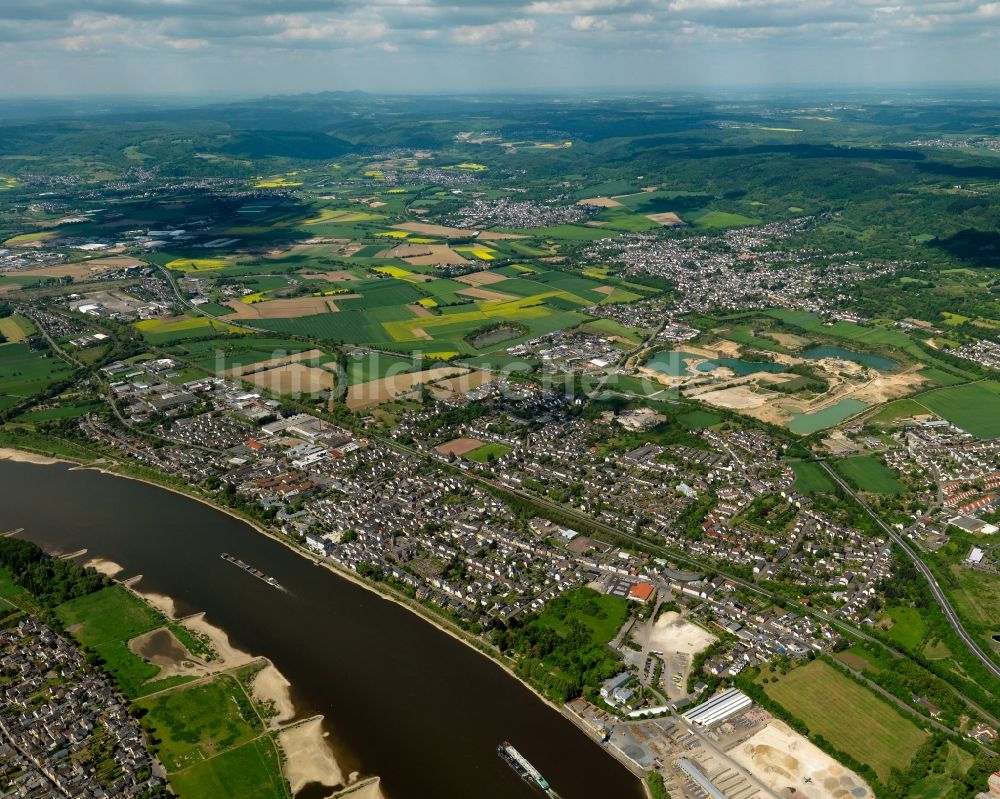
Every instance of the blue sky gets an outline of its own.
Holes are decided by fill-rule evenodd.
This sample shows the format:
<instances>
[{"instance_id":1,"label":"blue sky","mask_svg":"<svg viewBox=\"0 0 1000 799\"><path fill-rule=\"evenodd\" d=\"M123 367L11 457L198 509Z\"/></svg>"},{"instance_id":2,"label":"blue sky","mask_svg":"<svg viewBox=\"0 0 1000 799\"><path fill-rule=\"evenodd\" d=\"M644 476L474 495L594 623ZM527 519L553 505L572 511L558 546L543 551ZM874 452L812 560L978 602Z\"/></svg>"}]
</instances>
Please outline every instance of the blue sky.
<instances>
[{"instance_id":1,"label":"blue sky","mask_svg":"<svg viewBox=\"0 0 1000 799\"><path fill-rule=\"evenodd\" d=\"M233 92L255 94L350 89L377 91L490 91L573 88L628 89L729 87L743 85L989 83L1000 82L1000 2L979 0L573 0L464 0L350 0L0 0L0 95Z\"/></svg>"}]
</instances>

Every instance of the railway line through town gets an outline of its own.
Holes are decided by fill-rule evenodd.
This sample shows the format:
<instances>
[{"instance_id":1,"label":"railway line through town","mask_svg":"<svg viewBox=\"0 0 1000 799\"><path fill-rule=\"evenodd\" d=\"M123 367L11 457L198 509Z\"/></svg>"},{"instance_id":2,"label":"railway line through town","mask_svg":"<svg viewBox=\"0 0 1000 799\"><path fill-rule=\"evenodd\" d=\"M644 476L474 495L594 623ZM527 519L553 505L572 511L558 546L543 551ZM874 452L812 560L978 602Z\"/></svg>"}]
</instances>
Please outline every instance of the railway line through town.
<instances>
[{"instance_id":1,"label":"railway line through town","mask_svg":"<svg viewBox=\"0 0 1000 799\"><path fill-rule=\"evenodd\" d=\"M963 626L960 619L929 568L923 560L899 533L878 516L868 503L857 494L851 486L824 461L820 459L820 464L827 473L849 496L853 498L914 564L926 581L936 602L941 609L950 626L976 658L980 661L993 676L1000 680L1000 668L978 644Z\"/></svg>"}]
</instances>

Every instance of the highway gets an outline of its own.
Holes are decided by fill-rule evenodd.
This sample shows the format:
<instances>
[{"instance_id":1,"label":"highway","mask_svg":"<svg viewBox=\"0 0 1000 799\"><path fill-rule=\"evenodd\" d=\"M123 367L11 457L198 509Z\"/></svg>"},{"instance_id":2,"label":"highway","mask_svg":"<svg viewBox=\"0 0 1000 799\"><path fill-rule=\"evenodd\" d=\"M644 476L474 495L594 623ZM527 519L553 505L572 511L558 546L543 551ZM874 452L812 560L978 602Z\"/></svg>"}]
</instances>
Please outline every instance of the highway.
<instances>
[{"instance_id":1,"label":"highway","mask_svg":"<svg viewBox=\"0 0 1000 799\"><path fill-rule=\"evenodd\" d=\"M890 538L911 560L926 580L937 603L942 610L949 624L970 650L994 676L1000 679L1000 668L978 644L970 634L966 631L953 608L929 568L903 537L882 520L873 510L826 462L821 460L819 463L835 482L843 488L872 518Z\"/></svg>"}]
</instances>

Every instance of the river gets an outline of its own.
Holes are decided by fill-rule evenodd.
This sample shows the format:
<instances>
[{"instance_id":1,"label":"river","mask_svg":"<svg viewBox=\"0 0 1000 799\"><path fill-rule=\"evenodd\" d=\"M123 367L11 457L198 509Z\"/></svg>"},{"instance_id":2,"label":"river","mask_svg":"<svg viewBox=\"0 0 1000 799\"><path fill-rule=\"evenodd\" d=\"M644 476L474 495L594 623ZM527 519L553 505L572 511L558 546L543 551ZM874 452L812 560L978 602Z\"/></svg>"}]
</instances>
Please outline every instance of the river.
<instances>
[{"instance_id":1,"label":"river","mask_svg":"<svg viewBox=\"0 0 1000 799\"><path fill-rule=\"evenodd\" d=\"M71 467L0 461L0 531L24 527L23 536L56 553L88 549L87 558L104 558L122 565L121 578L142 574L139 590L172 596L181 615L204 610L207 620L225 629L236 646L270 659L291 682L299 714L324 713L333 748L344 771L379 775L386 799L456 798L513 799L540 795L500 760L494 750L506 738L537 766L563 799L606 797L636 799L644 794L637 780L564 718L488 659L401 607L317 565L234 518L188 498L140 482ZM276 590L221 559L225 550L273 575L287 590Z\"/></svg>"}]
</instances>

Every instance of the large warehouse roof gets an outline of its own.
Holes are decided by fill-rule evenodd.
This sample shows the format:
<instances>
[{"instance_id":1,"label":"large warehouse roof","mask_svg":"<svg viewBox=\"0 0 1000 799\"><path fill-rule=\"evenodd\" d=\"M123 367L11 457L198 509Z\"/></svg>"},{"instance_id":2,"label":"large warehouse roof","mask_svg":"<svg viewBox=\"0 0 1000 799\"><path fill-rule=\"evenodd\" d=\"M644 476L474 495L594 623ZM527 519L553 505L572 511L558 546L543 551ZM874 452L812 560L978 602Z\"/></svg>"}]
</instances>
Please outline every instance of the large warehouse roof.
<instances>
[{"instance_id":1,"label":"large warehouse roof","mask_svg":"<svg viewBox=\"0 0 1000 799\"><path fill-rule=\"evenodd\" d=\"M733 688L716 695L704 703L693 708L682 715L687 721L707 727L738 713L752 704L752 700L740 690Z\"/></svg>"}]
</instances>

